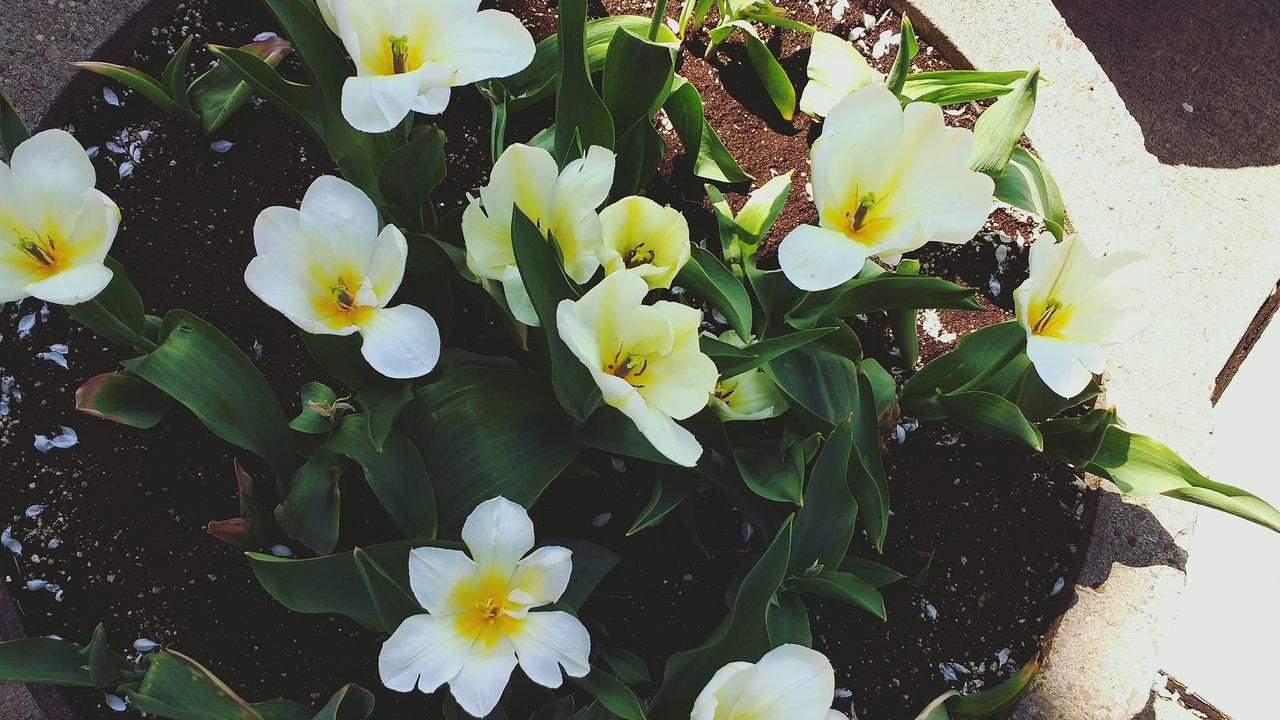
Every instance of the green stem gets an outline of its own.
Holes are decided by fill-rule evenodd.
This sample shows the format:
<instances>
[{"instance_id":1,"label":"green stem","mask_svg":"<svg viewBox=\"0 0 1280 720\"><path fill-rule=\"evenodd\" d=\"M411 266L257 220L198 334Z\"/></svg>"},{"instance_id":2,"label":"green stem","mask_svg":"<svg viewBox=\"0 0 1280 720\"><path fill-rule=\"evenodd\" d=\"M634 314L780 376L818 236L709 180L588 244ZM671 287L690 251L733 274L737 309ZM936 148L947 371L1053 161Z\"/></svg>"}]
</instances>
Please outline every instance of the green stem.
<instances>
[{"instance_id":1,"label":"green stem","mask_svg":"<svg viewBox=\"0 0 1280 720\"><path fill-rule=\"evenodd\" d=\"M651 41L656 41L660 27L664 19L668 0L656 0L656 3L649 27L647 39Z\"/></svg>"}]
</instances>

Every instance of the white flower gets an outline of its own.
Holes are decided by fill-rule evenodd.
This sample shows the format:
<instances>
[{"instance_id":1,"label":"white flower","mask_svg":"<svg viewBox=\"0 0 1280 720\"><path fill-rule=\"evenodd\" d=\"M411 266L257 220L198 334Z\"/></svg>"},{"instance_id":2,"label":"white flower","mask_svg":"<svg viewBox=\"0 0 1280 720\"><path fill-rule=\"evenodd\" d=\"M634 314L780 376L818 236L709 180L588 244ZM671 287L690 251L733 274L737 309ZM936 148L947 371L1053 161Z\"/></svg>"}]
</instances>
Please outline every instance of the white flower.
<instances>
[{"instance_id":1,"label":"white flower","mask_svg":"<svg viewBox=\"0 0 1280 720\"><path fill-rule=\"evenodd\" d=\"M449 0L319 0L319 8L330 29L338 36L356 65L356 75L347 79L342 92L342 112L345 119L357 130L373 133L390 131L412 112L440 114L450 101L451 89L486 79L510 76L528 66L536 54L532 36L514 15L491 9L477 12L478 2Z\"/></svg>"},{"instance_id":2,"label":"white flower","mask_svg":"<svg viewBox=\"0 0 1280 720\"><path fill-rule=\"evenodd\" d=\"M607 274L622 271L630 271L643 277L651 289L669 288L678 273L691 257L690 233L687 222L682 214L673 208L662 206L647 198L639 196L628 196L600 211L603 243L599 247L600 261Z\"/></svg>"},{"instance_id":3,"label":"white flower","mask_svg":"<svg viewBox=\"0 0 1280 720\"><path fill-rule=\"evenodd\" d=\"M113 277L104 262L118 229L122 215L114 202L95 188L96 172L80 143L63 130L47 130L20 144L13 152L12 167L0 162L0 303L19 300L31 296L47 302L69 305L91 300L103 290Z\"/></svg>"},{"instance_id":4,"label":"white flower","mask_svg":"<svg viewBox=\"0 0 1280 720\"><path fill-rule=\"evenodd\" d=\"M600 266L601 220L597 210L607 199L614 178L615 156L610 150L597 146L590 147L584 157L570 162L561 172L551 154L543 149L515 143L506 149L493 167L489 184L479 191L480 197L472 200L464 212L462 223L468 265L479 277L501 283L509 306L517 320L529 326L539 326L539 321L517 269L511 235L513 207L517 207L544 232L554 236L563 255L566 273L577 283L587 283Z\"/></svg>"},{"instance_id":5,"label":"white flower","mask_svg":"<svg viewBox=\"0 0 1280 720\"><path fill-rule=\"evenodd\" d=\"M1027 353L1038 374L1048 387L1062 397L1071 398L1084 390L1094 375L1105 370L1105 355L1101 347L1126 341L1151 324L1151 314L1137 308L1137 292L1121 282L1116 271L1141 256L1133 253L1118 253L1094 257L1078 235L1069 236L1059 244L1051 233L1044 233L1032 245L1030 252L1030 276L1013 293L1018 322L1027 330Z\"/></svg>"},{"instance_id":6,"label":"white flower","mask_svg":"<svg viewBox=\"0 0 1280 720\"><path fill-rule=\"evenodd\" d=\"M375 370L392 378L414 378L432 371L439 357L442 343L435 320L425 311L409 304L386 308L404 278L408 243L399 229L389 224L379 233L378 213L372 201L360 189L337 177L321 176L309 187L300 209L269 207L258 216L254 229L257 254L245 271L245 281L253 293L308 333L346 336L360 331L363 339L362 354Z\"/></svg>"},{"instance_id":7,"label":"white flower","mask_svg":"<svg viewBox=\"0 0 1280 720\"><path fill-rule=\"evenodd\" d=\"M779 416L789 409L789 403L773 381L760 367L741 374L720 380L712 392L709 402L710 408L724 421L745 421L766 419ZM722 334L718 340L742 349L746 345L732 329Z\"/></svg>"},{"instance_id":8,"label":"white flower","mask_svg":"<svg viewBox=\"0 0 1280 720\"><path fill-rule=\"evenodd\" d=\"M819 652L794 644L786 644L778 647L763 656L758 663L736 662L723 666L714 676L698 697L689 720L847 720L846 716L830 708L834 695L834 671L828 659Z\"/></svg>"},{"instance_id":9,"label":"white flower","mask_svg":"<svg viewBox=\"0 0 1280 720\"><path fill-rule=\"evenodd\" d=\"M590 634L576 617L563 611L529 612L559 600L568 585L572 568L571 551L561 546L544 546L525 557L534 544L534 527L524 508L500 496L480 504L466 520L461 534L472 556L455 549L419 548L409 553L410 588L427 613L408 617L384 644L378 660L381 680L391 690L433 692L447 682L457 703L472 716L483 717L495 708L517 663L532 681L554 689L562 684L561 667L572 678L589 674Z\"/></svg>"},{"instance_id":10,"label":"white flower","mask_svg":"<svg viewBox=\"0 0 1280 720\"><path fill-rule=\"evenodd\" d=\"M698 338L701 313L696 309L664 300L648 306L641 304L649 289L643 278L629 272L611 274L577 301L563 300L557 310L557 327L566 345L590 371L601 390L604 401L627 415L655 448L673 462L686 466L695 465L703 450L693 435L675 422L694 415L707 405L707 396L714 390L718 373L713 361L700 351Z\"/></svg>"},{"instance_id":11,"label":"white flower","mask_svg":"<svg viewBox=\"0 0 1280 720\"><path fill-rule=\"evenodd\" d=\"M818 225L803 225L790 232L778 248L779 263L787 278L801 290L818 291L834 287L858 275L868 257L878 257L890 263L931 241L965 243L980 230L992 206L993 179L966 167L974 137L970 130L946 127L939 106L914 102L902 108L895 95L878 85L861 88L838 103L825 120L821 135L811 149L813 198L818 212Z\"/></svg>"}]
</instances>

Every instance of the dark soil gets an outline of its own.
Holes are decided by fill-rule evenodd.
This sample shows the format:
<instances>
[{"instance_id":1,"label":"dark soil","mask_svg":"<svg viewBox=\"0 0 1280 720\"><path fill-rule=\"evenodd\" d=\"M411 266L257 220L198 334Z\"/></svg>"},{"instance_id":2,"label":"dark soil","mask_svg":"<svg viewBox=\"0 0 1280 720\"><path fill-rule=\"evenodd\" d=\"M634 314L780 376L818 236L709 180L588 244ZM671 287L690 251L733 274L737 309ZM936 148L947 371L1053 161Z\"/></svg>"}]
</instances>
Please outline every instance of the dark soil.
<instances>
[{"instance_id":1,"label":"dark soil","mask_svg":"<svg viewBox=\"0 0 1280 720\"><path fill-rule=\"evenodd\" d=\"M3 551L5 584L19 605L28 632L85 641L98 621L107 624L118 653L145 636L199 658L250 700L286 697L313 703L347 681L377 689L376 660L381 638L342 618L297 615L282 608L257 585L239 552L205 534L207 522L236 514L233 457L253 468L254 459L211 437L193 418L176 413L153 432L131 430L75 413L72 393L80 383L130 356L73 325L59 309L30 300L0 309L0 378L0 439L0 520L24 546L20 555ZM1080 534L1081 487L1074 472L1009 445L904 420L890 458L894 515L882 562L913 575L932 557L926 578L885 588L888 624L844 606L811 602L816 643L836 664L842 711L852 705L863 720L909 718L942 690L993 683L1033 656L1040 638L1061 609L1061 596L1049 597L1060 577L1070 586ZM219 326L258 364L290 411L301 383L318 378L291 324L249 295L241 274L253 253L251 229L258 211L270 205L295 205L314 176L333 171L324 152L265 103L254 103L215 138L200 137L119 87L119 108L97 95L69 120L82 143L98 149L99 187L119 203L126 219L114 249L154 314L176 307L188 308ZM632 650L645 658L655 678L671 653L700 643L724 614L723 594L743 558L760 549L762 532L745 541L742 511L709 492L655 528L623 538L651 487L644 466L636 462L593 479L561 479L533 512L541 535L586 538L617 550L623 561L582 610L598 644ZM729 42L711 65L701 61L702 39L687 44L680 71L700 88L713 125L745 169L761 181L794 167L793 194L772 235L772 244L813 214L805 189L812 124L801 115L787 125L765 104L739 46ZM1010 294L1026 273L1025 245L1034 224L998 212L974 244L922 251L925 271L979 287L989 311L922 315L924 357L939 353L968 331L1009 318ZM203 43L241 44L275 25L256 3L218 4L191 2L131 58L117 58L158 73L174 46L190 31ZM444 211L462 203L464 190L484 183L488 165L488 109L475 91L459 90L440 124L449 137L450 181L437 198ZM882 3L853 0L837 23L831 4L781 3L802 20L844 35L872 14L864 50L899 22ZM711 232L700 181L689 179L675 134L667 132L669 151L652 194L692 213L695 231ZM390 539L380 512L356 482L344 484L343 548ZM798 87L803 84L807 39L786 31L771 39ZM422 717L431 705L420 696L379 692L378 718ZM68 690L64 696L82 718L115 717L98 693ZM35 434L56 435L64 424L78 431L79 445L41 455L32 445ZM554 30L554 9L512 7L540 38ZM535 108L512 124L511 140L523 140L547 124L550 111ZM68 370L36 356L58 343L69 345ZM947 67L924 44L917 70ZM22 318L34 312L37 322L25 338L16 330ZM649 12L638 5L605 3L611 12ZM977 108L966 107L952 121L969 124ZM897 46L871 63L886 71ZM236 143L224 154L210 149L213 139ZM26 587L41 579L62 592ZM883 328L873 316L863 330ZM137 142L140 161L127 156Z\"/></svg>"}]
</instances>

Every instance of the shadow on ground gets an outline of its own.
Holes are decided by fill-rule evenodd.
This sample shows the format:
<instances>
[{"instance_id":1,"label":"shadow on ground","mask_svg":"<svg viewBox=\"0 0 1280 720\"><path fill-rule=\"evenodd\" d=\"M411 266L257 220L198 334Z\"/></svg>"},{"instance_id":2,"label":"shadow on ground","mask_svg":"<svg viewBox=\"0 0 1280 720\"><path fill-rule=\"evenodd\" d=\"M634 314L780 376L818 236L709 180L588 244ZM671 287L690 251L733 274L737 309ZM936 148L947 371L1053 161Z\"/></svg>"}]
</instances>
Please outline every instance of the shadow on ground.
<instances>
[{"instance_id":1,"label":"shadow on ground","mask_svg":"<svg viewBox=\"0 0 1280 720\"><path fill-rule=\"evenodd\" d=\"M1091 555L1081 569L1077 585L1099 589L1108 580L1114 563L1134 568L1166 566L1185 574L1188 553L1176 543L1179 539L1168 532L1157 517L1146 508L1125 502L1119 493L1101 491L1098 495L1097 517L1094 524L1094 534L1109 533L1108 537L1094 537Z\"/></svg>"},{"instance_id":2,"label":"shadow on ground","mask_svg":"<svg viewBox=\"0 0 1280 720\"><path fill-rule=\"evenodd\" d=\"M1113 83L1144 134L1146 148L1163 163L1222 168L1280 165L1280 77L1274 70L1274 50L1280 46L1280 4L1272 0L1220 0L1211 4L1198 0L1052 0L1075 35L1084 42Z\"/></svg>"}]
</instances>

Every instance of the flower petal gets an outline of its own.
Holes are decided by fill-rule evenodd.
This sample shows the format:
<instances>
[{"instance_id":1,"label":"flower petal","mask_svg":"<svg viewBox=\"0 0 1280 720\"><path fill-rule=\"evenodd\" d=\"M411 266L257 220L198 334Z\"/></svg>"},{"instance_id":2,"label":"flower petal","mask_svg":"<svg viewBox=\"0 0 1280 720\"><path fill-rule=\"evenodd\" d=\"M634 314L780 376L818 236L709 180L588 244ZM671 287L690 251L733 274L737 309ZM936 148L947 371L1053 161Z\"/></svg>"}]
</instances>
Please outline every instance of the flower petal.
<instances>
[{"instance_id":1,"label":"flower petal","mask_svg":"<svg viewBox=\"0 0 1280 720\"><path fill-rule=\"evenodd\" d=\"M245 281L250 291L270 307L283 314L298 327L309 333L348 335L358 330L355 326L336 329L331 327L319 316L313 299L313 289L309 284L307 260L303 255L283 252L257 256L251 260L245 271Z\"/></svg>"},{"instance_id":2,"label":"flower petal","mask_svg":"<svg viewBox=\"0 0 1280 720\"><path fill-rule=\"evenodd\" d=\"M690 720L721 720L730 716L730 712L745 688L754 678L754 664L746 662L732 662L719 669L698 696L693 707ZM723 706L725 713L718 712Z\"/></svg>"},{"instance_id":3,"label":"flower petal","mask_svg":"<svg viewBox=\"0 0 1280 720\"><path fill-rule=\"evenodd\" d=\"M463 710L478 718L486 717L497 706L509 681L511 673L517 663L514 648L509 638L493 632L491 645L484 636L473 644L461 670L449 683L451 693Z\"/></svg>"},{"instance_id":4,"label":"flower petal","mask_svg":"<svg viewBox=\"0 0 1280 720\"><path fill-rule=\"evenodd\" d=\"M563 252L567 274L577 282L585 283L599 266L598 249L601 239L601 226L596 210L607 200L614 178L616 158L613 152L600 146L591 146L583 157L570 162L558 176L553 191L553 206L550 225Z\"/></svg>"},{"instance_id":5,"label":"flower petal","mask_svg":"<svg viewBox=\"0 0 1280 720\"><path fill-rule=\"evenodd\" d=\"M416 685L422 692L431 693L457 676L467 658L467 653L474 640L459 633L455 622L447 618L436 618L426 614L407 617L383 645L378 658L379 675L384 685L390 689L402 692L411 691Z\"/></svg>"},{"instance_id":6,"label":"flower petal","mask_svg":"<svg viewBox=\"0 0 1280 720\"><path fill-rule=\"evenodd\" d=\"M788 280L799 289L809 291L818 291L830 289L854 277L861 271L868 256L867 249L841 233L812 225L802 225L792 230L783 240L778 249L778 257L781 268Z\"/></svg>"},{"instance_id":7,"label":"flower petal","mask_svg":"<svg viewBox=\"0 0 1280 720\"><path fill-rule=\"evenodd\" d=\"M84 203L86 193L95 187L96 173L82 146L75 138L65 131L54 129L38 133L19 145L13 153L11 168L14 178L13 187L23 204L22 210L31 228L48 231L59 237L64 237L70 233Z\"/></svg>"},{"instance_id":8,"label":"flower petal","mask_svg":"<svg viewBox=\"0 0 1280 720\"><path fill-rule=\"evenodd\" d=\"M303 231L300 224L301 214L297 209L277 206L273 206L263 210L256 219L254 228L255 251L260 255L283 253L303 254L306 252L300 249L304 243Z\"/></svg>"},{"instance_id":9,"label":"flower petal","mask_svg":"<svg viewBox=\"0 0 1280 720\"><path fill-rule=\"evenodd\" d=\"M359 326L363 340L361 353L374 369L387 377L404 379L420 377L432 371L439 360L441 349L441 339L437 323L427 311L412 305L406 304L372 311L368 319Z\"/></svg>"},{"instance_id":10,"label":"flower petal","mask_svg":"<svg viewBox=\"0 0 1280 720\"><path fill-rule=\"evenodd\" d=\"M505 223L491 218L482 207L480 200L474 199L464 210L462 220L462 229L469 267L480 277L496 280L502 279L504 270L515 265L509 218Z\"/></svg>"},{"instance_id":11,"label":"flower petal","mask_svg":"<svg viewBox=\"0 0 1280 720\"><path fill-rule=\"evenodd\" d=\"M411 111L420 93L420 80L411 73L394 75L372 75L347 77L343 88L341 105L343 117L354 129L368 133L381 133L389 131L399 125Z\"/></svg>"},{"instance_id":12,"label":"flower petal","mask_svg":"<svg viewBox=\"0 0 1280 720\"><path fill-rule=\"evenodd\" d=\"M527 607L538 607L558 601L566 589L572 573L572 552L567 548L560 546L543 546L518 562L515 573L510 582L511 593L510 598Z\"/></svg>"},{"instance_id":13,"label":"flower petal","mask_svg":"<svg viewBox=\"0 0 1280 720\"><path fill-rule=\"evenodd\" d=\"M318 178L310 185L302 201L300 211L305 230L308 225L317 232L309 232L310 238L325 239L338 257L351 256L359 257L371 255L378 244L379 223L377 208L369 197L361 190L346 180L333 176L325 175Z\"/></svg>"},{"instance_id":14,"label":"flower petal","mask_svg":"<svg viewBox=\"0 0 1280 720\"><path fill-rule=\"evenodd\" d=\"M590 671L588 660L591 645L589 633L580 620L566 612L532 612L519 622L518 629L510 635L520 666L527 676L536 683L545 687L556 688L562 685L561 666L570 677L585 677Z\"/></svg>"},{"instance_id":15,"label":"flower petal","mask_svg":"<svg viewBox=\"0 0 1280 720\"><path fill-rule=\"evenodd\" d=\"M400 229L393 224L388 224L377 237L374 249L363 263L366 268L367 278L372 284L379 306L385 306L399 289L405 273L407 260L407 241Z\"/></svg>"},{"instance_id":16,"label":"flower petal","mask_svg":"<svg viewBox=\"0 0 1280 720\"><path fill-rule=\"evenodd\" d=\"M753 682L744 692L739 702L763 717L788 718L792 720L825 720L835 691L833 668L828 659L819 652L794 644L780 645L762 657L755 669L758 678L767 678L768 682Z\"/></svg>"},{"instance_id":17,"label":"flower petal","mask_svg":"<svg viewBox=\"0 0 1280 720\"><path fill-rule=\"evenodd\" d=\"M474 561L460 550L426 547L413 549L409 555L409 577L411 590L419 603L432 615L438 617L453 615L470 608L458 605L456 589L460 584L467 583L474 584L479 571Z\"/></svg>"},{"instance_id":18,"label":"flower petal","mask_svg":"<svg viewBox=\"0 0 1280 720\"><path fill-rule=\"evenodd\" d=\"M527 289L524 285L518 269L514 264L504 269L501 280L505 298L509 308L516 320L530 327L540 327L541 323Z\"/></svg>"},{"instance_id":19,"label":"flower petal","mask_svg":"<svg viewBox=\"0 0 1280 720\"><path fill-rule=\"evenodd\" d=\"M527 512L523 507L500 496L479 504L468 517L464 524L461 535L482 574L496 574L509 579L515 574L519 560L534 546L534 525Z\"/></svg>"},{"instance_id":20,"label":"flower petal","mask_svg":"<svg viewBox=\"0 0 1280 720\"><path fill-rule=\"evenodd\" d=\"M674 419L652 406L637 393L629 397L618 409L630 418L644 437L652 444L655 449L674 463L687 467L694 467L704 450L693 434L678 424Z\"/></svg>"},{"instance_id":21,"label":"flower petal","mask_svg":"<svg viewBox=\"0 0 1280 720\"><path fill-rule=\"evenodd\" d=\"M644 277L650 288L669 288L676 275L691 257L691 246L687 221L680 212L640 196L629 196L618 201L601 211L602 243L598 252L608 274L629 268L626 259L630 255L638 255L637 260L649 257L648 261L631 269Z\"/></svg>"},{"instance_id":22,"label":"flower petal","mask_svg":"<svg viewBox=\"0 0 1280 720\"><path fill-rule=\"evenodd\" d=\"M837 103L824 121L820 138L815 142L811 153L814 199L821 215L825 208L835 208L842 214L845 209L857 206L859 193L878 190L889 172L893 171L892 157L897 152L903 136L903 112L899 100L884 87L872 84L861 88Z\"/></svg>"},{"instance_id":23,"label":"flower petal","mask_svg":"<svg viewBox=\"0 0 1280 720\"><path fill-rule=\"evenodd\" d=\"M518 206L524 214L536 223L540 221L544 232L559 171L555 160L549 152L544 149L517 143L508 147L494 165L488 185L479 191L485 212L489 218L504 225L505 231L509 238L513 206Z\"/></svg>"},{"instance_id":24,"label":"flower petal","mask_svg":"<svg viewBox=\"0 0 1280 720\"><path fill-rule=\"evenodd\" d=\"M457 86L466 85L485 79L507 77L524 69L532 62L535 52L535 44L530 33L514 15L496 10L488 9L475 14L458 18L439 36L437 44L428 51L430 61L447 67L456 72L452 85Z\"/></svg>"},{"instance_id":25,"label":"flower petal","mask_svg":"<svg viewBox=\"0 0 1280 720\"><path fill-rule=\"evenodd\" d=\"M1027 345L1027 354L1042 381L1053 391L1064 398L1074 397L1086 388L1094 373L1087 365L1098 368L1098 373L1103 369L1105 360L1099 347L1048 336L1029 335Z\"/></svg>"},{"instance_id":26,"label":"flower petal","mask_svg":"<svg viewBox=\"0 0 1280 720\"><path fill-rule=\"evenodd\" d=\"M106 287L113 277L112 271L101 264L77 266L60 272L45 279L28 285L25 289L28 294L43 301L65 305L73 305L93 299Z\"/></svg>"}]
</instances>

